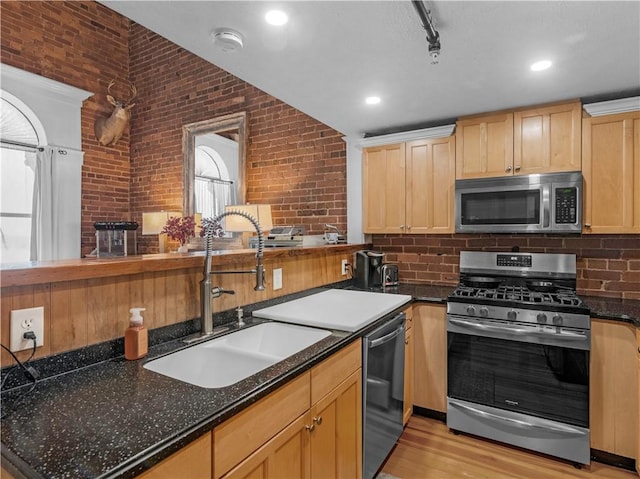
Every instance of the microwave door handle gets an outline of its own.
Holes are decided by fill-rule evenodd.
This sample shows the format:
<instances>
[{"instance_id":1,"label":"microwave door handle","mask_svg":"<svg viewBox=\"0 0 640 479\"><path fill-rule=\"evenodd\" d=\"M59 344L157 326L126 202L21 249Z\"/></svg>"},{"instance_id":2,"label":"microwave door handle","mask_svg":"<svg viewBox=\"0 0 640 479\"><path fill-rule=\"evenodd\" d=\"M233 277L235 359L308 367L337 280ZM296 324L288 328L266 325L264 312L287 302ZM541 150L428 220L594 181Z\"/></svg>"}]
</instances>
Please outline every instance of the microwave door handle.
<instances>
[{"instance_id":1,"label":"microwave door handle","mask_svg":"<svg viewBox=\"0 0 640 479\"><path fill-rule=\"evenodd\" d=\"M543 216L542 221L543 219L543 228L550 228L550 214L551 216L550 207L550 189L548 185L544 185L542 189L542 196Z\"/></svg>"}]
</instances>

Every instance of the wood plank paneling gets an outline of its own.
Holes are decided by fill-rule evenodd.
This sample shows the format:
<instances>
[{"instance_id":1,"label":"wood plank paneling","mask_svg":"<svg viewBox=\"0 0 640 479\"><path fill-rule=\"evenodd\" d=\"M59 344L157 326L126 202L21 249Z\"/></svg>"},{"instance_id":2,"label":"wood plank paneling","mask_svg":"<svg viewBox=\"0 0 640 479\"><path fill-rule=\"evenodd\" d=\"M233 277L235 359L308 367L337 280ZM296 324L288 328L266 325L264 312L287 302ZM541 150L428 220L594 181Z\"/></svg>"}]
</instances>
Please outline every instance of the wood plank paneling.
<instances>
[{"instance_id":1,"label":"wood plank paneling","mask_svg":"<svg viewBox=\"0 0 640 479\"><path fill-rule=\"evenodd\" d=\"M129 309L133 307L147 308L143 314L147 328L152 329L200 317L199 283L202 278L202 256L194 256L200 262L195 266L189 261L183 262L187 267L177 270L173 262L167 271L138 267L139 273L115 275L101 273L98 263L79 262L76 266L86 275L89 267L96 277L63 281L48 268L45 277L56 277L57 281L3 287L0 296L0 325L3 344L9 343L10 310L39 306L45 307L45 345L36 352L38 357L62 352L121 337L128 325ZM213 275L213 284L236 291L236 295L225 295L214 300L214 313L346 279L341 273L341 262L344 258L351 263L353 252L360 248L356 245L318 248L283 249L279 251L265 251L266 291L254 291L255 275L249 274ZM255 254L225 254L214 256L214 270L250 270L255 268ZM283 289L273 291L272 278L273 268L283 268ZM3 367L12 363L11 355L2 351L1 362ZM121 268L116 259L114 264L105 268L124 272L131 268ZM139 257L137 263L152 262L156 260ZM25 351L19 358L26 359L29 353ZM35 278L44 277L34 271ZM67 272L68 264L61 268ZM158 260L162 264L170 260Z\"/></svg>"}]
</instances>

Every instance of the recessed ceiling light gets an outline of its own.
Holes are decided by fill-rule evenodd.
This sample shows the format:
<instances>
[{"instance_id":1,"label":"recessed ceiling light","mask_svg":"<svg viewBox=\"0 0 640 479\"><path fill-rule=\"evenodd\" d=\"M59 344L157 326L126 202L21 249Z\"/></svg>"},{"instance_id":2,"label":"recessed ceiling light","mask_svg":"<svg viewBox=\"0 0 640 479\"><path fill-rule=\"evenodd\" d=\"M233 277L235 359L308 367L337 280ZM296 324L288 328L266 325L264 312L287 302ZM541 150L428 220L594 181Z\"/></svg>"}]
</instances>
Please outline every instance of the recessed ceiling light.
<instances>
[{"instance_id":1,"label":"recessed ceiling light","mask_svg":"<svg viewBox=\"0 0 640 479\"><path fill-rule=\"evenodd\" d=\"M553 63L549 60L544 60L533 63L529 68L533 71L542 71L547 69L551 67Z\"/></svg>"},{"instance_id":2,"label":"recessed ceiling light","mask_svg":"<svg viewBox=\"0 0 640 479\"><path fill-rule=\"evenodd\" d=\"M381 100L380 97L374 96L370 96L365 99L365 102L370 105L372 105L380 103Z\"/></svg>"},{"instance_id":3,"label":"recessed ceiling light","mask_svg":"<svg viewBox=\"0 0 640 479\"><path fill-rule=\"evenodd\" d=\"M277 26L282 26L288 22L288 18L287 14L281 11L277 10L271 10L266 13L265 19L269 24Z\"/></svg>"}]
</instances>

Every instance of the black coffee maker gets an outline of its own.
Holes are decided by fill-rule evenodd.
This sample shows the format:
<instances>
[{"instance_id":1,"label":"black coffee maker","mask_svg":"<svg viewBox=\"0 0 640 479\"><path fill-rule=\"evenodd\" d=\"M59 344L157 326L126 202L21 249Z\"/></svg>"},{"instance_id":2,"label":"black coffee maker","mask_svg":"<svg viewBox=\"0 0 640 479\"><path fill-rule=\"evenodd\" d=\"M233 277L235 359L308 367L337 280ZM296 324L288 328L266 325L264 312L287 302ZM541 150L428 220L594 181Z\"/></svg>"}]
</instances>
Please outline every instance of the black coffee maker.
<instances>
[{"instance_id":1,"label":"black coffee maker","mask_svg":"<svg viewBox=\"0 0 640 479\"><path fill-rule=\"evenodd\" d=\"M382 267L384 263L385 254L381 252L369 250L361 250L354 253L354 282L356 287L367 289L372 288L380 288L382 285Z\"/></svg>"}]
</instances>

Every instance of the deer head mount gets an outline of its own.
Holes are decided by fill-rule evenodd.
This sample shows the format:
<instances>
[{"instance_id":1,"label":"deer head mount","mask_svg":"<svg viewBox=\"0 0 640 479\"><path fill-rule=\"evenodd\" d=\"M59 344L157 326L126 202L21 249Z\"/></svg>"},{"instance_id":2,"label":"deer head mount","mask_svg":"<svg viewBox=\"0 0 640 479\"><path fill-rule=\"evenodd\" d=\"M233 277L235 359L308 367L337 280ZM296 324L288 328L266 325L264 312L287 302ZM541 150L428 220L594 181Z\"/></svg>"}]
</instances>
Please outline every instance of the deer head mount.
<instances>
[{"instance_id":1,"label":"deer head mount","mask_svg":"<svg viewBox=\"0 0 640 479\"><path fill-rule=\"evenodd\" d=\"M136 87L132 83L130 86L130 97L125 100L117 100L111 93L111 88L116 84L115 80L111 80L108 86L107 100L115 107L113 111L109 117L101 117L97 119L94 125L94 129L96 137L99 143L103 145L115 145L121 137L129 122L131 115L131 109L136 105L130 102L136 97L137 91Z\"/></svg>"}]
</instances>

